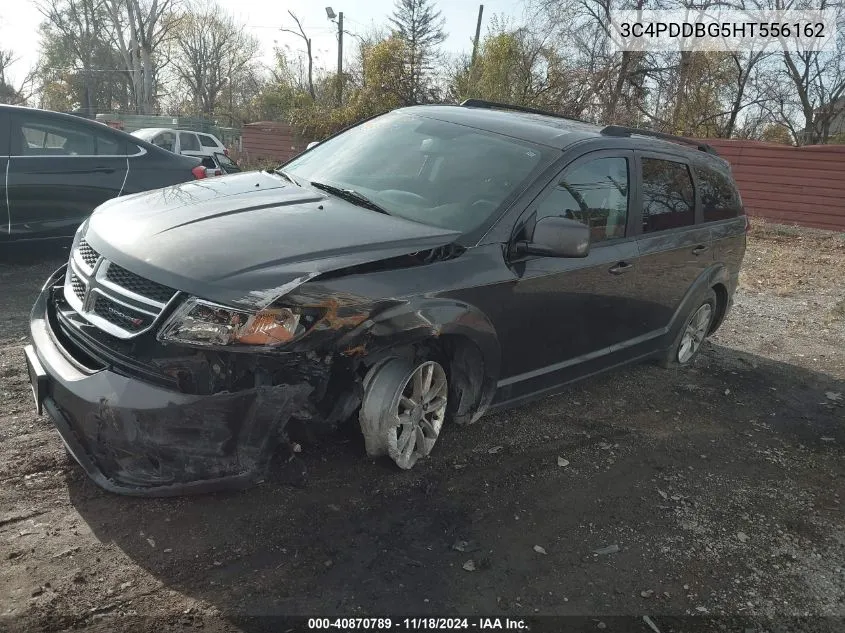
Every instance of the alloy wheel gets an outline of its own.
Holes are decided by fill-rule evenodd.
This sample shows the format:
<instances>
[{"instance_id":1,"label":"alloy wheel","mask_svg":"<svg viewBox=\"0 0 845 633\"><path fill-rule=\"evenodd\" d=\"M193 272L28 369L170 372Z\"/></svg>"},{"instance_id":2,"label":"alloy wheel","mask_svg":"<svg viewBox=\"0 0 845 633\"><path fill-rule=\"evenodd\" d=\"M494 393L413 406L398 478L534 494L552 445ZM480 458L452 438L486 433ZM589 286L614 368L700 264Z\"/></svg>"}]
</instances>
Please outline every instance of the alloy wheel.
<instances>
[{"instance_id":1,"label":"alloy wheel","mask_svg":"<svg viewBox=\"0 0 845 633\"><path fill-rule=\"evenodd\" d=\"M685 364L691 360L697 352L707 334L713 314L713 309L710 303L703 303L687 322L678 350L677 359L680 364Z\"/></svg>"}]
</instances>

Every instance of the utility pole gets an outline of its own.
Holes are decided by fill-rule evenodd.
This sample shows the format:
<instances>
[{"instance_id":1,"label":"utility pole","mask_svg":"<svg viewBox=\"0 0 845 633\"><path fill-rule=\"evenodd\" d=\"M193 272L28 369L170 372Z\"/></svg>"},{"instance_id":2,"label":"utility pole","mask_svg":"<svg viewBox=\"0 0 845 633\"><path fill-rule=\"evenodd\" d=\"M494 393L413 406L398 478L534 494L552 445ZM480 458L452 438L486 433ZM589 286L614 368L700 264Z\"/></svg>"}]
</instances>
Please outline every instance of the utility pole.
<instances>
[{"instance_id":1,"label":"utility pole","mask_svg":"<svg viewBox=\"0 0 845 633\"><path fill-rule=\"evenodd\" d=\"M484 4L478 6L479 7L475 37L473 44L472 54L471 59L471 66L474 64L476 57L479 44L480 34Z\"/></svg>"},{"instance_id":2,"label":"utility pole","mask_svg":"<svg viewBox=\"0 0 845 633\"><path fill-rule=\"evenodd\" d=\"M338 106L342 105L343 79L343 13L341 10L338 14L338 50L337 73L337 98Z\"/></svg>"}]
</instances>

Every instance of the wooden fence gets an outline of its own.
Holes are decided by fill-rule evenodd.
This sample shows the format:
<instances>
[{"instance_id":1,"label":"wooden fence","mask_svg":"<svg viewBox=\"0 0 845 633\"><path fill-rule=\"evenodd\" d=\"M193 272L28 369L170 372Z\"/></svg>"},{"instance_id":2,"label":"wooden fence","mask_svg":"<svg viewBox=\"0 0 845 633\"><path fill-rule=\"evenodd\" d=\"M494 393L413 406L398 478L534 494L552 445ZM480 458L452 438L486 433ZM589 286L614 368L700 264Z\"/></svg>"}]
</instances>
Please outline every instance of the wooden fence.
<instances>
[{"instance_id":1,"label":"wooden fence","mask_svg":"<svg viewBox=\"0 0 845 633\"><path fill-rule=\"evenodd\" d=\"M795 147L744 140L706 139L731 166L748 214L783 224L793 224L845 232L845 145L826 145Z\"/></svg>"},{"instance_id":2,"label":"wooden fence","mask_svg":"<svg viewBox=\"0 0 845 633\"><path fill-rule=\"evenodd\" d=\"M251 163L258 161L270 161L278 164L286 161L305 150L308 141L298 137L291 126L285 123L275 122L257 122L244 125L242 129L241 143L239 158Z\"/></svg>"}]
</instances>

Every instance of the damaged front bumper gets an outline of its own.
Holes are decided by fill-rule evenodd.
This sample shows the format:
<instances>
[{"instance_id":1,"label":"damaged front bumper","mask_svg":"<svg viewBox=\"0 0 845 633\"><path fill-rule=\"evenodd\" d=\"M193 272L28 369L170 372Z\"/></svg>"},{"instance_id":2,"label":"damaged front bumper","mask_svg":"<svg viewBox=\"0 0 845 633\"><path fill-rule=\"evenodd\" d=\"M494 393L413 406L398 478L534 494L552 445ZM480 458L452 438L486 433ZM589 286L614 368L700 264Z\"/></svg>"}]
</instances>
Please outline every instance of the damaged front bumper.
<instances>
[{"instance_id":1,"label":"damaged front bumper","mask_svg":"<svg viewBox=\"0 0 845 633\"><path fill-rule=\"evenodd\" d=\"M80 365L64 347L56 331L52 292L65 270L60 268L46 284L34 306L30 324L33 345L27 348L28 363L37 406L48 412L69 452L98 485L115 493L144 496L168 496L248 487L263 478L289 420L307 409L313 387L307 383L281 384L207 395L185 394L124 375L110 367L93 370Z\"/></svg>"}]
</instances>

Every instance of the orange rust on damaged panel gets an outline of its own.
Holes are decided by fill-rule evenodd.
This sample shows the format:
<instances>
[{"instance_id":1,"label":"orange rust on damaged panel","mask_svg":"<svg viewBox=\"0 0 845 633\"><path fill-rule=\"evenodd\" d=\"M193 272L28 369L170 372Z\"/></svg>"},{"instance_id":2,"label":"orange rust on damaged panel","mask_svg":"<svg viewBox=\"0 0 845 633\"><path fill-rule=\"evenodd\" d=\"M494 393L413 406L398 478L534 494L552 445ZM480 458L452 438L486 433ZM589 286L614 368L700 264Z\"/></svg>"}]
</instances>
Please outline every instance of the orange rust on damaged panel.
<instances>
[{"instance_id":1,"label":"orange rust on damaged panel","mask_svg":"<svg viewBox=\"0 0 845 633\"><path fill-rule=\"evenodd\" d=\"M359 325L368 318L366 314L356 314L345 317L338 316L338 310L340 303L336 298L331 298L315 305L315 307L327 309L319 323L326 325L331 329L341 329L347 327L355 327Z\"/></svg>"},{"instance_id":2,"label":"orange rust on damaged panel","mask_svg":"<svg viewBox=\"0 0 845 633\"><path fill-rule=\"evenodd\" d=\"M796 147L740 139L706 139L730 164L748 214L778 222L845 232L845 145L823 145Z\"/></svg>"},{"instance_id":3,"label":"orange rust on damaged panel","mask_svg":"<svg viewBox=\"0 0 845 633\"><path fill-rule=\"evenodd\" d=\"M346 356L364 356L367 352L365 344L361 344L356 346L348 348L343 350L342 354Z\"/></svg>"}]
</instances>

